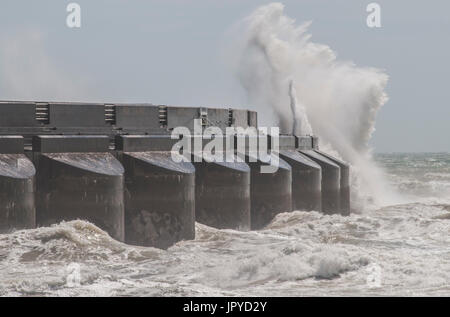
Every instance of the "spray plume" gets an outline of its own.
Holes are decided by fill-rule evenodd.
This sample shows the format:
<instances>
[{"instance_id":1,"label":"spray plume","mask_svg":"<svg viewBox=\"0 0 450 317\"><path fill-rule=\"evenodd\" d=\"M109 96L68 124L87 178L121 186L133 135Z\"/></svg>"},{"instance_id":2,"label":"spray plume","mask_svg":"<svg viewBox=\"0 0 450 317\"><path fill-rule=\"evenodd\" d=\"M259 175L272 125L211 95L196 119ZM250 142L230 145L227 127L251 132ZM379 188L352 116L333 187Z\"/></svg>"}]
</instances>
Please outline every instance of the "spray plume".
<instances>
[{"instance_id":1,"label":"spray plume","mask_svg":"<svg viewBox=\"0 0 450 317\"><path fill-rule=\"evenodd\" d=\"M384 90L389 77L379 69L357 67L352 63L337 60L336 55L328 46L312 42L311 37L307 32L310 22L298 26L293 19L284 15L284 6L279 3L271 3L257 9L237 25L233 32L233 66L240 81L247 94L250 106L258 109L262 125L279 125L282 132L300 134L315 134L320 138L321 148L349 162L352 166L352 184L354 201L362 203L370 201L378 205L392 203L396 200L387 188L383 175L371 159L371 150L368 143L374 130L377 110L388 100ZM301 97L299 102L296 93Z\"/></svg>"}]
</instances>

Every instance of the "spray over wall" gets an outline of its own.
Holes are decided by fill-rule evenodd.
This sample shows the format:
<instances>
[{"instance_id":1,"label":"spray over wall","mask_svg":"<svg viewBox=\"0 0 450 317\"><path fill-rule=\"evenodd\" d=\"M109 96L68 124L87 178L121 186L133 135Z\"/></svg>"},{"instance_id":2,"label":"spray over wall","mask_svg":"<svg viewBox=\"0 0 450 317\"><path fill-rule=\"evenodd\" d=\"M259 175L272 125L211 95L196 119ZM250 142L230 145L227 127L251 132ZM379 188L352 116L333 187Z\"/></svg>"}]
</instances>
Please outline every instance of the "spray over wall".
<instances>
[{"instance_id":1,"label":"spray over wall","mask_svg":"<svg viewBox=\"0 0 450 317\"><path fill-rule=\"evenodd\" d=\"M282 132L286 133L307 134L313 133L320 138L321 148L349 162L352 166L353 197L356 203L365 203L369 201L376 204L392 203L395 199L387 188L382 175L371 159L371 153L368 143L374 130L377 111L388 99L384 90L389 77L382 71L374 68L358 67L351 62L339 61L329 46L312 42L311 37L307 32L310 22L298 25L295 20L284 15L284 6L280 3L271 3L257 9L237 25L232 33L234 37L232 58L233 66L240 81L248 96L249 106L258 109L261 125L279 125Z\"/></svg>"}]
</instances>

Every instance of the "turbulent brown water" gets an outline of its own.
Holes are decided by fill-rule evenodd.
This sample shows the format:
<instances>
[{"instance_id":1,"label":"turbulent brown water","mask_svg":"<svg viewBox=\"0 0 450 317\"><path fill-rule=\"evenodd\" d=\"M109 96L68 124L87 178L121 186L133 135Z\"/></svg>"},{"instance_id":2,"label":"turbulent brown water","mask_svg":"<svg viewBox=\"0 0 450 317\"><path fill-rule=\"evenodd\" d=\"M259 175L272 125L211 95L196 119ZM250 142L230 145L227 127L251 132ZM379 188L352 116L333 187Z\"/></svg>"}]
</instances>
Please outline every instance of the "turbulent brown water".
<instances>
[{"instance_id":1,"label":"turbulent brown water","mask_svg":"<svg viewBox=\"0 0 450 317\"><path fill-rule=\"evenodd\" d=\"M179 243L166 251L150 248L128 246L114 240L96 226L83 221L74 221L36 229L18 231L0 236L0 296L117 296L121 295L144 296L212 296L221 295L240 296L367 295L450 295L450 154L386 154L377 156L377 163L384 167L392 186L397 189L404 200L403 204L358 209L350 217L298 211L280 214L270 225L261 231L245 232L218 230L196 223L196 240Z\"/></svg>"}]
</instances>

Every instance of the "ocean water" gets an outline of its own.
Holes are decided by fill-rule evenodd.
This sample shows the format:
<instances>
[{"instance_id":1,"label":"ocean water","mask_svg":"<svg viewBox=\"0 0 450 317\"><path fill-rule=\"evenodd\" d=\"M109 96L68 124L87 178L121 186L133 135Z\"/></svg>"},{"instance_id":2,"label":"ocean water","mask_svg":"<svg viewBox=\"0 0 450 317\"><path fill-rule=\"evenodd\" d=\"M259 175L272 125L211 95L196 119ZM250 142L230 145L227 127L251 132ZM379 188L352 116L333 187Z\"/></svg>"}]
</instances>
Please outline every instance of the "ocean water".
<instances>
[{"instance_id":1,"label":"ocean water","mask_svg":"<svg viewBox=\"0 0 450 317\"><path fill-rule=\"evenodd\" d=\"M392 186L404 200L402 204L362 208L347 217L300 211L280 214L264 230L248 232L215 229L196 223L196 240L180 242L166 251L150 248L129 246L114 240L94 225L83 221L71 221L52 226L0 235L0 296L271 296L331 296L398 295L402 296L423 295L450 296L450 154L425 154L385 154L376 156L376 163L382 167Z\"/></svg>"}]
</instances>

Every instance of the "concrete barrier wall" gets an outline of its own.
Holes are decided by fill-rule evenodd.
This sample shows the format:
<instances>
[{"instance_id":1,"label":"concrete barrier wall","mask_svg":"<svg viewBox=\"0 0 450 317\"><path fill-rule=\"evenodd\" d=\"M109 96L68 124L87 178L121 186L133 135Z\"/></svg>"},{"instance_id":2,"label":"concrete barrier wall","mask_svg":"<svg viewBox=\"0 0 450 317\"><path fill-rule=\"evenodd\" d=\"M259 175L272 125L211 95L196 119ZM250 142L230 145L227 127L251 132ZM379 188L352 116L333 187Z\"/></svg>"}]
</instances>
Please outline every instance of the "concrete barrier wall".
<instances>
[{"instance_id":1,"label":"concrete barrier wall","mask_svg":"<svg viewBox=\"0 0 450 317\"><path fill-rule=\"evenodd\" d=\"M166 248L181 240L193 239L195 235L195 221L218 228L244 230L264 228L278 213L294 210L314 210L326 212L348 214L350 210L349 165L319 151L317 137L280 135L279 148L271 148L270 139L267 148L271 155L279 155L279 166L275 173L261 173L261 168L269 164L258 158L254 161L249 160L256 155L247 150L243 162L221 162L204 160L176 163L173 159L172 147L177 140L170 139L170 131L179 125L193 128L193 120L200 119L202 128L217 126L223 130L230 126L257 127L257 113L248 110L170 107L147 104L110 104L35 102L0 102L0 192L0 231L54 224L63 220L82 219L92 222L118 240L137 245ZM202 139L200 144L204 145L210 141Z\"/></svg>"},{"instance_id":2,"label":"concrete barrier wall","mask_svg":"<svg viewBox=\"0 0 450 317\"><path fill-rule=\"evenodd\" d=\"M0 101L0 135L20 135L29 138L36 135L76 135L80 134L87 135L107 135L111 137L130 134L141 135L155 135L168 134L173 128L181 126L193 128L194 119L201 119L203 127L216 126L223 128L234 126L245 127L257 127L257 113L253 111L217 108L182 107L159 105L155 105L148 103L108 103L52 102L26 102Z\"/></svg>"},{"instance_id":3,"label":"concrete barrier wall","mask_svg":"<svg viewBox=\"0 0 450 317\"><path fill-rule=\"evenodd\" d=\"M115 143L116 150L111 153L109 136L35 136L33 143L33 159L37 170L36 177L33 164L25 155L0 153L0 182L2 199L2 229L34 227L36 218L37 225L49 225L63 220L82 219L90 221L107 231L112 237L130 244L166 248L181 240L193 239L195 235L195 220L213 227L242 230L261 229L279 213L293 210L315 210L329 213L340 212L346 214L339 201L347 199L344 205L349 209L348 194L348 165L318 151L308 150L298 151L294 136L281 136L278 152L280 165L275 173L261 173L261 168L269 164L258 159L249 160L256 153L246 152L245 162L174 162L172 155L181 155L171 153L175 141L167 135L147 135L117 136ZM23 152L23 138L3 137L0 141L2 152ZM303 148L307 148L309 140L303 140ZM33 191L36 178L37 192ZM201 139L202 145L210 141Z\"/></svg>"}]
</instances>

